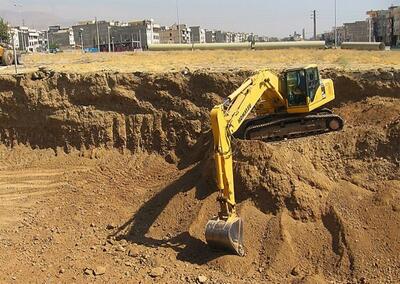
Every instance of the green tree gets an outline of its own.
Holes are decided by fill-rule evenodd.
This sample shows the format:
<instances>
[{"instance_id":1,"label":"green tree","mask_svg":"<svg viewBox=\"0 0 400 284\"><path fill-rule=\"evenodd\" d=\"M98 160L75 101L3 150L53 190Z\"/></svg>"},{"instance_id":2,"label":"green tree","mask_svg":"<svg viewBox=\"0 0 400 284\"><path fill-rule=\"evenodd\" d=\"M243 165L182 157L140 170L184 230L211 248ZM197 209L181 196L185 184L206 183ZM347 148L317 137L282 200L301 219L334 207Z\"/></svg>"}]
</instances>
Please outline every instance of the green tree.
<instances>
[{"instance_id":1,"label":"green tree","mask_svg":"<svg viewBox=\"0 0 400 284\"><path fill-rule=\"evenodd\" d=\"M9 29L8 23L2 18L0 16L0 42L10 43L9 42L10 38Z\"/></svg>"}]
</instances>

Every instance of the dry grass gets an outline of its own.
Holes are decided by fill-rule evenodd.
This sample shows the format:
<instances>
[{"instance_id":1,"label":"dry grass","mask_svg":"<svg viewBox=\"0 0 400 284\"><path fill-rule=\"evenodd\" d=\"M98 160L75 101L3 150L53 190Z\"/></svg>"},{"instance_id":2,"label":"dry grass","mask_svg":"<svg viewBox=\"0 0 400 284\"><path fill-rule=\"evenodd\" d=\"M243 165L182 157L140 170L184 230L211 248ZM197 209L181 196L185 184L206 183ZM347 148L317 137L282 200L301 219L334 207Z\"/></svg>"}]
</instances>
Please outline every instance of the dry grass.
<instances>
[{"instance_id":1,"label":"dry grass","mask_svg":"<svg viewBox=\"0 0 400 284\"><path fill-rule=\"evenodd\" d=\"M268 68L277 69L314 63L324 68L367 69L392 67L396 69L400 68L400 52L392 51L360 51L338 50L308 50L293 49L289 50L253 51L203 51L155 52L141 52L86 54L78 52L67 52L56 54L32 54L25 57L25 66L20 72L27 72L36 70L41 65L57 71L68 72L95 72L103 70L125 72L141 71L146 72L159 72L178 71L188 68L192 70L208 68L211 70L220 71L235 69L255 69ZM9 67L1 70L0 73L13 73L13 68Z\"/></svg>"}]
</instances>

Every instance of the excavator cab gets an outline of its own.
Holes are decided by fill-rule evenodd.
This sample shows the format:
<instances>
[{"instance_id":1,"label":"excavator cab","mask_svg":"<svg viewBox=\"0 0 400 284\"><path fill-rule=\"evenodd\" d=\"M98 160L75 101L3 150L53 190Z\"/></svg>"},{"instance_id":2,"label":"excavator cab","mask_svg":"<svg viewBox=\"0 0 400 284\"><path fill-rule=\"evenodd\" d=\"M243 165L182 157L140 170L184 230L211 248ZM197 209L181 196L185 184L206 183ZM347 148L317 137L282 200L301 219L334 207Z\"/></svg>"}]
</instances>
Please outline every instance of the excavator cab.
<instances>
[{"instance_id":1,"label":"excavator cab","mask_svg":"<svg viewBox=\"0 0 400 284\"><path fill-rule=\"evenodd\" d=\"M318 89L320 85L320 82L318 68L313 66L300 69L294 69L286 71L285 75L285 79L287 95L288 107L296 107L305 106L314 101Z\"/></svg>"},{"instance_id":2,"label":"excavator cab","mask_svg":"<svg viewBox=\"0 0 400 284\"><path fill-rule=\"evenodd\" d=\"M307 104L307 97L308 93L307 90L306 77L305 70L293 70L287 72L285 77L286 81L287 97L289 107L298 106L303 106Z\"/></svg>"},{"instance_id":3,"label":"excavator cab","mask_svg":"<svg viewBox=\"0 0 400 284\"><path fill-rule=\"evenodd\" d=\"M283 89L287 102L287 113L305 113L310 112L324 105L333 100L335 97L334 89L332 80L328 79L321 79L317 65L309 65L308 67L287 70L284 74L282 83Z\"/></svg>"}]
</instances>

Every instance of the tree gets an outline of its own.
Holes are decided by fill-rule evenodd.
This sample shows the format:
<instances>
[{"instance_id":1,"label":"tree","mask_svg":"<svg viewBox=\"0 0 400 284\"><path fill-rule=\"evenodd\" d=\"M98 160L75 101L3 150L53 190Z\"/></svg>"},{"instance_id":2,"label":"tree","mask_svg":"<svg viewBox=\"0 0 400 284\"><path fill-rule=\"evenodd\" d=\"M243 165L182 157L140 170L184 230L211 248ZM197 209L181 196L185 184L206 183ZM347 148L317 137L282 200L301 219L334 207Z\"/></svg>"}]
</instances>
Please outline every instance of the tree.
<instances>
[{"instance_id":1,"label":"tree","mask_svg":"<svg viewBox=\"0 0 400 284\"><path fill-rule=\"evenodd\" d=\"M4 19L0 17L0 43L9 43L10 38L9 29L10 31L8 24Z\"/></svg>"}]
</instances>

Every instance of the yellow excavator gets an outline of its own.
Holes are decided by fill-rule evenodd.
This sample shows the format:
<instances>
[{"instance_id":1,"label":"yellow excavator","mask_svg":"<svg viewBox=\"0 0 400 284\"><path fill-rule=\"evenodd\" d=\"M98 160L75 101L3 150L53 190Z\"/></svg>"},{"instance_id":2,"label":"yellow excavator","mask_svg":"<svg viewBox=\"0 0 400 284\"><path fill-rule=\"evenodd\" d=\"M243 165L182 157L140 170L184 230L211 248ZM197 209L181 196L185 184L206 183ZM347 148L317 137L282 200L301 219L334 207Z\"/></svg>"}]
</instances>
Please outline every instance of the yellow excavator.
<instances>
[{"instance_id":1,"label":"yellow excavator","mask_svg":"<svg viewBox=\"0 0 400 284\"><path fill-rule=\"evenodd\" d=\"M310 65L305 67L286 70L279 76L268 70L264 70L249 78L221 104L214 107L211 112L211 124L214 140L214 155L216 170L216 181L219 192L218 199L220 203L220 211L217 217L207 222L205 233L206 240L209 246L220 249L226 249L241 256L245 254L243 243L243 222L236 212L233 170L233 161L231 143L232 137L250 140L261 140L267 142L301 137L342 130L344 123L340 116L333 114L331 110L321 107L334 100L335 96L333 81L329 79L321 79L317 65ZM246 119L254 108L256 112L256 117L250 119Z\"/></svg>"},{"instance_id":2,"label":"yellow excavator","mask_svg":"<svg viewBox=\"0 0 400 284\"><path fill-rule=\"evenodd\" d=\"M18 64L22 64L21 55L19 52L14 53L11 47L5 44L0 43L0 65L8 66L13 64L15 61L16 59Z\"/></svg>"}]
</instances>

